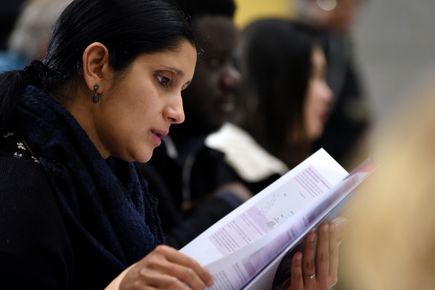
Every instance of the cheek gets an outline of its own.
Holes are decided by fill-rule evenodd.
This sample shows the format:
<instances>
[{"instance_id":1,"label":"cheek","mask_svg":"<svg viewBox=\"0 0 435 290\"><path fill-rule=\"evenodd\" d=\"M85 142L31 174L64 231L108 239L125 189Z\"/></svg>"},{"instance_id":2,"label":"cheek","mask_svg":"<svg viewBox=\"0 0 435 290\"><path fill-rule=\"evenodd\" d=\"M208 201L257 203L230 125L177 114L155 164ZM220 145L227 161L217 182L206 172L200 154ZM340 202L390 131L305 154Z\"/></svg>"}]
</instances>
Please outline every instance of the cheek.
<instances>
[{"instance_id":1,"label":"cheek","mask_svg":"<svg viewBox=\"0 0 435 290\"><path fill-rule=\"evenodd\" d=\"M101 123L106 129L108 135L110 135L111 142L118 147L123 147L129 144L134 144L143 143L149 126L153 118L149 109L152 105L139 101L139 98L133 99L126 96L123 100L108 104L108 107L101 119Z\"/></svg>"},{"instance_id":2,"label":"cheek","mask_svg":"<svg viewBox=\"0 0 435 290\"><path fill-rule=\"evenodd\" d=\"M313 114L311 117L310 134L312 139L317 139L323 132L324 128L324 124L318 114Z\"/></svg>"},{"instance_id":3,"label":"cheek","mask_svg":"<svg viewBox=\"0 0 435 290\"><path fill-rule=\"evenodd\" d=\"M316 138L319 133L322 129L322 125L319 118L316 107L318 100L315 100L314 96L313 94L309 94L306 101L304 111L305 126L307 131L307 133L310 139L315 138Z\"/></svg>"},{"instance_id":4,"label":"cheek","mask_svg":"<svg viewBox=\"0 0 435 290\"><path fill-rule=\"evenodd\" d=\"M138 131L145 126L149 125L150 121L155 117L155 110L157 110L159 106L156 95L157 93L148 87L144 87L138 90L130 91L128 96L126 96L125 100L119 105L124 107L123 112L127 123L131 126L137 126Z\"/></svg>"},{"instance_id":5,"label":"cheek","mask_svg":"<svg viewBox=\"0 0 435 290\"><path fill-rule=\"evenodd\" d=\"M311 89L306 97L304 108L304 112L305 118L307 122L311 122L313 118L315 115L315 102L313 92L312 93Z\"/></svg>"},{"instance_id":6,"label":"cheek","mask_svg":"<svg viewBox=\"0 0 435 290\"><path fill-rule=\"evenodd\" d=\"M311 86L309 93L307 97L307 102L309 106L308 110L309 110L310 114L316 115L317 114L321 113L321 111L324 106L325 100L326 100L324 97L325 93L323 89L321 84L316 83Z\"/></svg>"}]
</instances>

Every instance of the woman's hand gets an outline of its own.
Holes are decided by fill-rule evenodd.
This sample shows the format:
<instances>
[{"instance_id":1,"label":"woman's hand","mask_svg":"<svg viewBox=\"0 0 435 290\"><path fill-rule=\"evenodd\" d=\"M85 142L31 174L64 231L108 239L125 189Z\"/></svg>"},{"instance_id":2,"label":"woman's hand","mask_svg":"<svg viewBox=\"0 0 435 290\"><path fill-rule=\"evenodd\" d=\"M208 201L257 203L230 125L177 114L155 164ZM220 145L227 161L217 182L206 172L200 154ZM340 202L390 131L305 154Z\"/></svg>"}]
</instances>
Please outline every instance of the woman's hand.
<instances>
[{"instance_id":1,"label":"woman's hand","mask_svg":"<svg viewBox=\"0 0 435 290\"><path fill-rule=\"evenodd\" d=\"M338 261L338 250L339 242L337 238L337 225L333 222L331 223L325 223L320 225L317 232L312 232L307 235L305 242L305 246L303 254L301 252L297 252L292 259L290 284L287 290L326 290L335 285L337 281Z\"/></svg>"},{"instance_id":2,"label":"woman's hand","mask_svg":"<svg viewBox=\"0 0 435 290\"><path fill-rule=\"evenodd\" d=\"M110 287L105 289L120 289L124 290L151 289L189 290L192 289L196 290L203 289L212 284L212 278L210 274L195 261L189 257L168 246L160 245L141 260L123 272L119 287L114 288Z\"/></svg>"}]
</instances>

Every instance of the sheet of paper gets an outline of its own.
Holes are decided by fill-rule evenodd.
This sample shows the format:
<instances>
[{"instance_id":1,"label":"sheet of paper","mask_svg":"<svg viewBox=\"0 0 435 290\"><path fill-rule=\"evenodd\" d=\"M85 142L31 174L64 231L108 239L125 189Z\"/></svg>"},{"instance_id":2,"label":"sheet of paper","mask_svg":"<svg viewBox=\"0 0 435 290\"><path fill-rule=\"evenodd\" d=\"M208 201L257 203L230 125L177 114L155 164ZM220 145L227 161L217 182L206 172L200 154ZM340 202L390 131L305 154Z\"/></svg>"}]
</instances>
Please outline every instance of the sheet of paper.
<instances>
[{"instance_id":1,"label":"sheet of paper","mask_svg":"<svg viewBox=\"0 0 435 290\"><path fill-rule=\"evenodd\" d=\"M318 207L326 198L325 193L330 191L349 174L323 150L321 149L292 170L215 224L182 249L181 252L193 257L213 274L215 278L215 286L211 289L240 289L250 281L296 239L303 233L309 223L309 212Z\"/></svg>"},{"instance_id":2,"label":"sheet of paper","mask_svg":"<svg viewBox=\"0 0 435 290\"><path fill-rule=\"evenodd\" d=\"M306 212L306 215L301 219L306 223L303 231L301 231L300 235L289 243L285 250L281 251L279 255L258 274L251 280L247 286L243 287L244 290L257 290L272 289L272 287L276 272L284 256L299 243L300 243L304 236L321 222L325 220L329 220L335 217L335 210L339 208L341 203L346 199L353 190L375 170L373 160L367 160L353 171L345 178L336 185L327 196L314 207Z\"/></svg>"}]
</instances>

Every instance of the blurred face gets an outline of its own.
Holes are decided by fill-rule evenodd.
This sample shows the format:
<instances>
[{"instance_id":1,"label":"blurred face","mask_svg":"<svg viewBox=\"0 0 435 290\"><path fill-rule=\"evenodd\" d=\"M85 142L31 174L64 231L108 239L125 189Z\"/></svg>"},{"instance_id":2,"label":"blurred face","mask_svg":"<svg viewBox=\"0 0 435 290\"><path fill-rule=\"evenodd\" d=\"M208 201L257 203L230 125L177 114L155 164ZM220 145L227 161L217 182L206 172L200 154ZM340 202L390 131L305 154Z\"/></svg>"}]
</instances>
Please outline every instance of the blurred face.
<instances>
[{"instance_id":1,"label":"blurred face","mask_svg":"<svg viewBox=\"0 0 435 290\"><path fill-rule=\"evenodd\" d=\"M239 87L240 81L240 72L235 68L233 55L237 42L237 31L233 23L231 18L220 16L205 16L198 19L194 24L196 34L203 52L199 57L196 69L196 73L191 85L184 95L186 115L186 124L183 126L190 126L192 130L204 133L209 133L218 129L233 111L235 106L234 101L235 90Z\"/></svg>"},{"instance_id":2,"label":"blurred face","mask_svg":"<svg viewBox=\"0 0 435 290\"><path fill-rule=\"evenodd\" d=\"M362 0L311 0L309 10L310 8L309 14L310 13L312 19L322 26L327 26L339 33L348 33L352 27L356 17L357 11L361 4Z\"/></svg>"},{"instance_id":3,"label":"blurred face","mask_svg":"<svg viewBox=\"0 0 435 290\"><path fill-rule=\"evenodd\" d=\"M360 4L360 0L339 0L336 8L331 11L330 20L330 26L336 31L342 33L349 33L350 30L354 23L356 16L357 9L358 9Z\"/></svg>"},{"instance_id":4,"label":"blurred face","mask_svg":"<svg viewBox=\"0 0 435 290\"><path fill-rule=\"evenodd\" d=\"M314 48L312 55L312 69L304 105L304 120L307 136L310 141L314 141L316 139L323 133L324 127L333 97L332 93L325 80L325 69L326 63L324 55L320 48Z\"/></svg>"},{"instance_id":5,"label":"blurred face","mask_svg":"<svg viewBox=\"0 0 435 290\"><path fill-rule=\"evenodd\" d=\"M99 103L94 105L96 107L93 117L93 140L103 157L115 156L123 160L145 162L150 159L154 148L160 145L162 137L168 134L170 126L184 121L184 114L181 95L181 91L186 88L193 76L196 59L196 50L188 41L182 41L177 49L173 50L149 54L143 54L137 57L127 70L119 76L107 80L103 85L104 90Z\"/></svg>"}]
</instances>

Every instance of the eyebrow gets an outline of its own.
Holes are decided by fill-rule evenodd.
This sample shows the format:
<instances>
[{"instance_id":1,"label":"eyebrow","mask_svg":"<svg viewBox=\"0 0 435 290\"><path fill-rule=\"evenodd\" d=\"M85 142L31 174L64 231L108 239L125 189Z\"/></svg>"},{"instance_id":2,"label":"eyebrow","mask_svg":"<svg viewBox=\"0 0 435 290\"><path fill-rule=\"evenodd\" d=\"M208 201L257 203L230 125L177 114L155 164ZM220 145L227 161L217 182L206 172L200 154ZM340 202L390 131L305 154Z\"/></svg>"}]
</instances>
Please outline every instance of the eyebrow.
<instances>
[{"instance_id":1,"label":"eyebrow","mask_svg":"<svg viewBox=\"0 0 435 290\"><path fill-rule=\"evenodd\" d=\"M181 70L177 68L169 66L162 66L162 68L170 70L175 72L177 75L184 76L184 72Z\"/></svg>"}]
</instances>

